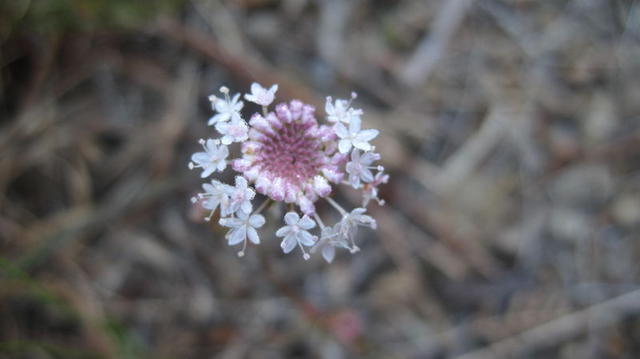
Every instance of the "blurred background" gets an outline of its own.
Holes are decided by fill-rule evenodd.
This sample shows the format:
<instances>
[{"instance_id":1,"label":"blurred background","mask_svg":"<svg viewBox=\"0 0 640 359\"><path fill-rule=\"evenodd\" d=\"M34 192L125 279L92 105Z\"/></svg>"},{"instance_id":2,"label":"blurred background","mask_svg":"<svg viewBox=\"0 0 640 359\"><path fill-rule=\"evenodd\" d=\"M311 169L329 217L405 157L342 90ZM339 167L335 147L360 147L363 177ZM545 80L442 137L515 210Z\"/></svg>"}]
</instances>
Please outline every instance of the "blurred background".
<instances>
[{"instance_id":1,"label":"blurred background","mask_svg":"<svg viewBox=\"0 0 640 359\"><path fill-rule=\"evenodd\" d=\"M0 358L594 358L640 358L640 4L630 0L441 0L437 1L381 0L156 0L2 0L0 12ZM206 122L212 114L207 97L224 84L234 92L247 92L253 80L264 85L279 84L278 101L297 98L315 105L322 115L325 96L347 98L352 90L360 93L355 106L365 109L364 126L382 131L374 142L392 179L380 192L387 206L369 205L379 230L359 232L360 254L340 253L333 264L282 254L276 239L263 234L263 244L241 258L225 244L221 227L202 222L203 214L188 201L202 183L197 173L186 169L190 154L200 149L196 139L214 136ZM349 193L337 192L336 199L351 208L358 205Z\"/></svg>"}]
</instances>

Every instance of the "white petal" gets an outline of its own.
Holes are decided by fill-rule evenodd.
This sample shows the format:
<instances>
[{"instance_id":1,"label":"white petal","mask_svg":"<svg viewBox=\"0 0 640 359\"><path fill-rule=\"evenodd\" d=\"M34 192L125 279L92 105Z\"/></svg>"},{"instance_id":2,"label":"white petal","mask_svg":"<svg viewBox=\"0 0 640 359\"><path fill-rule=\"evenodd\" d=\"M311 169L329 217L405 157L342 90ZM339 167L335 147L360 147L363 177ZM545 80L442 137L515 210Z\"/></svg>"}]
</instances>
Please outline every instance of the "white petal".
<instances>
[{"instance_id":1,"label":"white petal","mask_svg":"<svg viewBox=\"0 0 640 359\"><path fill-rule=\"evenodd\" d=\"M340 153L346 154L347 153L348 153L352 146L352 145L351 141L344 139L343 139L339 141L338 146Z\"/></svg>"},{"instance_id":2,"label":"white petal","mask_svg":"<svg viewBox=\"0 0 640 359\"><path fill-rule=\"evenodd\" d=\"M229 145L233 142L233 138L230 136L226 135L221 138L221 142L225 145Z\"/></svg>"},{"instance_id":3,"label":"white petal","mask_svg":"<svg viewBox=\"0 0 640 359\"><path fill-rule=\"evenodd\" d=\"M356 189L360 187L360 179L359 175L355 174L350 174L349 177L349 182L352 187Z\"/></svg>"},{"instance_id":4,"label":"white petal","mask_svg":"<svg viewBox=\"0 0 640 359\"><path fill-rule=\"evenodd\" d=\"M205 168L201 174L201 178L205 178L212 174L215 170L215 167L207 167L206 170Z\"/></svg>"},{"instance_id":5,"label":"white petal","mask_svg":"<svg viewBox=\"0 0 640 359\"><path fill-rule=\"evenodd\" d=\"M212 184L208 184L210 183L206 183L202 184L202 188L203 188L205 192L210 193L214 193L216 190L216 188L213 184L218 184L217 181L213 180L212 181Z\"/></svg>"},{"instance_id":6,"label":"white petal","mask_svg":"<svg viewBox=\"0 0 640 359\"><path fill-rule=\"evenodd\" d=\"M220 145L218 148L219 148L219 154L221 158L227 158L229 154L229 150L227 146Z\"/></svg>"},{"instance_id":7,"label":"white petal","mask_svg":"<svg viewBox=\"0 0 640 359\"><path fill-rule=\"evenodd\" d=\"M245 240L246 236L246 229L245 225L240 227L232 230L229 235L228 242L229 245L235 245Z\"/></svg>"},{"instance_id":8,"label":"white petal","mask_svg":"<svg viewBox=\"0 0 640 359\"><path fill-rule=\"evenodd\" d=\"M208 123L209 126L227 121L230 119L230 115L229 114L225 112L226 113L221 113L214 115L216 116L211 117Z\"/></svg>"},{"instance_id":9,"label":"white petal","mask_svg":"<svg viewBox=\"0 0 640 359\"><path fill-rule=\"evenodd\" d=\"M332 262L335 256L335 247L329 244L327 244L323 247L322 251L322 255L325 260L329 263L333 263Z\"/></svg>"},{"instance_id":10,"label":"white petal","mask_svg":"<svg viewBox=\"0 0 640 359\"><path fill-rule=\"evenodd\" d=\"M265 90L264 89L261 85L256 82L253 82L251 85L251 92L254 96L255 95L261 91Z\"/></svg>"},{"instance_id":11,"label":"white petal","mask_svg":"<svg viewBox=\"0 0 640 359\"><path fill-rule=\"evenodd\" d=\"M227 216L233 213L233 208L229 205L229 201L228 198L225 198L225 200L221 202L220 206L221 216Z\"/></svg>"},{"instance_id":12,"label":"white petal","mask_svg":"<svg viewBox=\"0 0 640 359\"><path fill-rule=\"evenodd\" d=\"M263 226L265 222L265 217L259 214L254 214L256 215L252 215L249 219L249 223L252 227L257 228L259 228Z\"/></svg>"},{"instance_id":13,"label":"white petal","mask_svg":"<svg viewBox=\"0 0 640 359\"><path fill-rule=\"evenodd\" d=\"M315 237L308 232L306 231L302 231L298 232L297 237L301 244L307 246L312 246L315 242Z\"/></svg>"},{"instance_id":14,"label":"white petal","mask_svg":"<svg viewBox=\"0 0 640 359\"><path fill-rule=\"evenodd\" d=\"M360 161L363 165L368 166L375 161L380 160L381 157L380 154L372 152L366 152L361 156Z\"/></svg>"},{"instance_id":15,"label":"white petal","mask_svg":"<svg viewBox=\"0 0 640 359\"><path fill-rule=\"evenodd\" d=\"M235 187L239 189L243 189L247 188L248 183L246 179L244 177L240 176L236 176L235 179Z\"/></svg>"},{"instance_id":16,"label":"white petal","mask_svg":"<svg viewBox=\"0 0 640 359\"><path fill-rule=\"evenodd\" d=\"M368 217L367 221L371 229L377 229L377 224L376 220L369 216L365 216Z\"/></svg>"},{"instance_id":17,"label":"white petal","mask_svg":"<svg viewBox=\"0 0 640 359\"><path fill-rule=\"evenodd\" d=\"M331 97L327 97L326 99L325 108L325 112L329 115L331 115L332 114L334 110L333 109L332 99Z\"/></svg>"},{"instance_id":18,"label":"white petal","mask_svg":"<svg viewBox=\"0 0 640 359\"><path fill-rule=\"evenodd\" d=\"M277 237L283 237L288 235L291 231L291 227L289 226L284 226L280 228L275 233Z\"/></svg>"},{"instance_id":19,"label":"white petal","mask_svg":"<svg viewBox=\"0 0 640 359\"><path fill-rule=\"evenodd\" d=\"M361 177L363 181L368 182L372 182L374 178L372 173L369 169L365 168L364 168L361 173Z\"/></svg>"},{"instance_id":20,"label":"white petal","mask_svg":"<svg viewBox=\"0 0 640 359\"><path fill-rule=\"evenodd\" d=\"M219 99L215 104L215 110L221 114L226 114L228 111L228 104L226 100Z\"/></svg>"},{"instance_id":21,"label":"white petal","mask_svg":"<svg viewBox=\"0 0 640 359\"><path fill-rule=\"evenodd\" d=\"M368 151L372 149L372 146L367 142L357 141L353 141L353 146L364 151Z\"/></svg>"},{"instance_id":22,"label":"white petal","mask_svg":"<svg viewBox=\"0 0 640 359\"><path fill-rule=\"evenodd\" d=\"M297 243L297 242L294 236L290 235L285 238L281 243L281 249L282 247L284 253L288 253L292 251L295 247Z\"/></svg>"},{"instance_id":23,"label":"white petal","mask_svg":"<svg viewBox=\"0 0 640 359\"><path fill-rule=\"evenodd\" d=\"M243 222L243 221L237 218L222 218L219 220L219 224L226 227L230 227L234 228L242 226Z\"/></svg>"},{"instance_id":24,"label":"white petal","mask_svg":"<svg viewBox=\"0 0 640 359\"><path fill-rule=\"evenodd\" d=\"M361 162L360 161L360 151L355 150L351 152L351 158L352 162L357 163Z\"/></svg>"},{"instance_id":25,"label":"white petal","mask_svg":"<svg viewBox=\"0 0 640 359\"><path fill-rule=\"evenodd\" d=\"M255 191L251 188L246 188L245 191L245 198L248 200L253 200L253 199L255 196Z\"/></svg>"},{"instance_id":26,"label":"white petal","mask_svg":"<svg viewBox=\"0 0 640 359\"><path fill-rule=\"evenodd\" d=\"M353 134L359 132L361 128L361 119L358 117L352 117L349 123L349 133Z\"/></svg>"},{"instance_id":27,"label":"white petal","mask_svg":"<svg viewBox=\"0 0 640 359\"><path fill-rule=\"evenodd\" d=\"M252 205L250 201L243 201L240 206L241 212L248 214L251 213L252 209Z\"/></svg>"},{"instance_id":28,"label":"white petal","mask_svg":"<svg viewBox=\"0 0 640 359\"><path fill-rule=\"evenodd\" d=\"M252 94L245 94L244 97L247 101L254 103L257 103L257 101L256 97Z\"/></svg>"},{"instance_id":29,"label":"white petal","mask_svg":"<svg viewBox=\"0 0 640 359\"><path fill-rule=\"evenodd\" d=\"M309 216L305 215L304 215L300 221L298 222L298 226L303 229L308 230L314 228L316 224L314 220L312 220Z\"/></svg>"},{"instance_id":30,"label":"white petal","mask_svg":"<svg viewBox=\"0 0 640 359\"><path fill-rule=\"evenodd\" d=\"M348 162L345 167L346 172L353 175L358 175L360 171L361 168L357 162ZM357 152L357 150L353 151L353 152Z\"/></svg>"},{"instance_id":31,"label":"white petal","mask_svg":"<svg viewBox=\"0 0 640 359\"><path fill-rule=\"evenodd\" d=\"M260 244L260 240L257 232L254 228L250 227L248 228L247 229L247 236L249 240L255 244Z\"/></svg>"},{"instance_id":32,"label":"white petal","mask_svg":"<svg viewBox=\"0 0 640 359\"><path fill-rule=\"evenodd\" d=\"M337 123L334 127L334 130L336 134L339 138L344 138L349 137L349 132L345 126L341 123Z\"/></svg>"},{"instance_id":33,"label":"white petal","mask_svg":"<svg viewBox=\"0 0 640 359\"><path fill-rule=\"evenodd\" d=\"M215 129L221 134L226 134L228 131L230 124L231 123L225 122L219 122L215 124Z\"/></svg>"},{"instance_id":34,"label":"white petal","mask_svg":"<svg viewBox=\"0 0 640 359\"><path fill-rule=\"evenodd\" d=\"M247 220L249 216L248 213L246 213L241 211L237 213L237 216L242 224L243 226Z\"/></svg>"},{"instance_id":35,"label":"white petal","mask_svg":"<svg viewBox=\"0 0 640 359\"><path fill-rule=\"evenodd\" d=\"M206 147L209 151L213 152L217 152L218 151L218 147L215 140L211 139L208 139L206 142Z\"/></svg>"},{"instance_id":36,"label":"white petal","mask_svg":"<svg viewBox=\"0 0 640 359\"><path fill-rule=\"evenodd\" d=\"M219 191L227 195L231 195L233 193L234 189L232 186L224 183L219 183Z\"/></svg>"},{"instance_id":37,"label":"white petal","mask_svg":"<svg viewBox=\"0 0 640 359\"><path fill-rule=\"evenodd\" d=\"M367 142L372 140L373 139L378 136L379 132L378 130L374 129L369 129L361 131L356 135L355 140L358 141Z\"/></svg>"},{"instance_id":38,"label":"white petal","mask_svg":"<svg viewBox=\"0 0 640 359\"><path fill-rule=\"evenodd\" d=\"M208 162L210 157L209 156L207 153L203 152L196 152L198 153L194 153L191 157L191 160L199 164L203 163Z\"/></svg>"},{"instance_id":39,"label":"white petal","mask_svg":"<svg viewBox=\"0 0 640 359\"><path fill-rule=\"evenodd\" d=\"M202 207L209 210L215 210L221 202L214 198L209 198L211 199L206 200L202 203Z\"/></svg>"},{"instance_id":40,"label":"white petal","mask_svg":"<svg viewBox=\"0 0 640 359\"><path fill-rule=\"evenodd\" d=\"M293 212L289 212L285 214L284 219L285 223L290 226L297 225L300 219L299 215L297 213Z\"/></svg>"},{"instance_id":41,"label":"white petal","mask_svg":"<svg viewBox=\"0 0 640 359\"><path fill-rule=\"evenodd\" d=\"M238 101L240 97L240 93L238 93L234 95L234 96L231 100L231 104L233 105L233 109L238 111L242 109L243 105L243 103L242 101Z\"/></svg>"}]
</instances>

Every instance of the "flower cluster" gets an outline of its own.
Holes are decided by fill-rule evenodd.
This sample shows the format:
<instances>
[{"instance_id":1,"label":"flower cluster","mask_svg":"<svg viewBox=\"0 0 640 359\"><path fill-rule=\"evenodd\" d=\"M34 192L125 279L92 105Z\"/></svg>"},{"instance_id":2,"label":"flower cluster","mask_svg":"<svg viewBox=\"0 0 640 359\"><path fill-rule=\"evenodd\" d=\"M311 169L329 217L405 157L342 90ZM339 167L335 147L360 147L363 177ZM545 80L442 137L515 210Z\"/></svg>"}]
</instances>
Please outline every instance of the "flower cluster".
<instances>
[{"instance_id":1,"label":"flower cluster","mask_svg":"<svg viewBox=\"0 0 640 359\"><path fill-rule=\"evenodd\" d=\"M354 253L360 250L353 240L360 225L376 229L376 222L364 209L371 200L384 203L378 196L378 187L389 179L382 166L373 164L381 158L370 143L379 133L376 129L361 129L362 110L350 107L357 94L352 93L350 100L326 98L326 123L318 124L314 107L297 100L276 104L273 110L269 109L279 85L274 85L267 89L254 82L249 93L243 98L262 107L262 113L255 113L246 121L241 114L244 104L239 93L231 96L227 87L220 88L221 97L211 95L209 99L216 114L208 122L220 135L215 139L200 140L203 151L192 154L189 169L202 169L201 177L206 178L230 166L237 173L234 186L213 179L202 185L203 191L191 199L210 211L205 220L209 221L218 208L220 216L219 224L229 228L226 238L229 245L243 244L238 255L243 256L248 242L259 244L260 238L257 229L265 225L265 219L261 212L272 203L280 202L288 204L290 210L283 216L284 224L274 235L282 237L281 248L286 254L299 247L305 259L318 250L327 262L333 261L336 248L342 248ZM347 211L330 197L334 186L344 184L362 191L362 207ZM338 212L340 220L332 225L325 225L316 210L315 203L323 198ZM240 143L241 157L229 159L230 145ZM264 197L263 203L254 210L253 201L257 193ZM311 232L319 226L319 236Z\"/></svg>"}]
</instances>

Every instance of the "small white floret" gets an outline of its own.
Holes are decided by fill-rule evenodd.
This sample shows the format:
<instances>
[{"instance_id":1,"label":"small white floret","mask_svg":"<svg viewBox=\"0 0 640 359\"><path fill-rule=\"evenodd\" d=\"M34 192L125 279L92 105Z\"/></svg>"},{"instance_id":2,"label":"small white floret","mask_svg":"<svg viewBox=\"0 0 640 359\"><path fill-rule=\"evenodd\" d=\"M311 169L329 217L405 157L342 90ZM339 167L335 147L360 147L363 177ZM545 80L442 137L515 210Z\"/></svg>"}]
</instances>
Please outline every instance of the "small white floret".
<instances>
[{"instance_id":1,"label":"small white floret","mask_svg":"<svg viewBox=\"0 0 640 359\"><path fill-rule=\"evenodd\" d=\"M257 104L263 106L269 106L273 102L275 98L275 94L278 89L278 85L276 84L272 85L269 89L264 88L259 84L254 82L251 86L251 94L245 94L244 97L246 100Z\"/></svg>"}]
</instances>

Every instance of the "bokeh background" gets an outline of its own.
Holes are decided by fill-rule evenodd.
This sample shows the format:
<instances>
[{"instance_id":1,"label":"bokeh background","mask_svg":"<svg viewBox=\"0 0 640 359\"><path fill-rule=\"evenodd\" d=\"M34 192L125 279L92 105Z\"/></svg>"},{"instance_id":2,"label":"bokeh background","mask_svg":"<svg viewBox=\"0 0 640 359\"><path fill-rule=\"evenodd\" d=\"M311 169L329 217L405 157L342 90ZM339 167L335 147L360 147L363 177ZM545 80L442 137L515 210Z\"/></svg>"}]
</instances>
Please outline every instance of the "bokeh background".
<instances>
[{"instance_id":1,"label":"bokeh background","mask_svg":"<svg viewBox=\"0 0 640 359\"><path fill-rule=\"evenodd\" d=\"M2 0L0 12L0 358L582 358L640 358L640 3L620 0L441 0L437 1L381 0L163 0L151 1L97 0ZM252 82L280 85L278 100L297 98L315 105L322 114L325 96L344 97L357 90L366 126L382 130L375 143L392 178L381 190L387 206L369 205L380 229L359 232L360 254L340 253L333 264L281 254L276 238L268 235L242 259L224 243L221 228L202 222L202 213L188 201L201 185L198 173L186 169L190 153L200 150L196 139L214 135L205 122L212 115L207 96L223 85L245 93ZM337 200L351 207L358 204L348 192L337 192Z\"/></svg>"}]
</instances>

